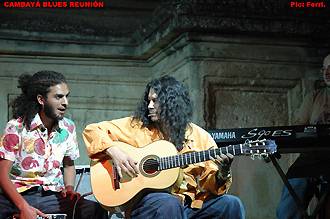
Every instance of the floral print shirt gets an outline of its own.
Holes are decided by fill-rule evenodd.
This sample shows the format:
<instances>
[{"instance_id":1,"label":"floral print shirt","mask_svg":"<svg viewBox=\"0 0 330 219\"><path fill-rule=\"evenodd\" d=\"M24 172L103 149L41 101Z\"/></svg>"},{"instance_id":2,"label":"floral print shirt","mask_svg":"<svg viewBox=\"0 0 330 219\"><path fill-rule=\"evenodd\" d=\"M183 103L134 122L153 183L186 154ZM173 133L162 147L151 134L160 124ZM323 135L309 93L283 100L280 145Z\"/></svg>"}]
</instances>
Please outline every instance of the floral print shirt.
<instances>
[{"instance_id":1,"label":"floral print shirt","mask_svg":"<svg viewBox=\"0 0 330 219\"><path fill-rule=\"evenodd\" d=\"M48 134L48 130L44 126L38 113L31 122L30 130L25 126L21 118L10 120L7 124L0 143L0 158L13 161L13 165L10 174L10 178L16 187L18 192L22 192L27 190L32 187L38 186L42 186L44 190L59 191L64 190L63 177L60 167L62 163L64 156L69 156L73 161L79 157L79 151L76 136L76 130L75 125L72 120L65 118L59 121L57 126Z\"/></svg>"}]
</instances>

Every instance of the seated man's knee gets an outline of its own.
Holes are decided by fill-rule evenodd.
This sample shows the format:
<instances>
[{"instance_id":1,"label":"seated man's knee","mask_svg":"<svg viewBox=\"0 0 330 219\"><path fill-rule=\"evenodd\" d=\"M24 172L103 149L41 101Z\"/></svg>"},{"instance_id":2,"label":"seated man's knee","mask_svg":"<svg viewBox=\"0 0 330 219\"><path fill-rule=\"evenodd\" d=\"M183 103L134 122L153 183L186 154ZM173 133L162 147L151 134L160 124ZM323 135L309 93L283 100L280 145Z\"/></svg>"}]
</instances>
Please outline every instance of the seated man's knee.
<instances>
[{"instance_id":1,"label":"seated man's knee","mask_svg":"<svg viewBox=\"0 0 330 219\"><path fill-rule=\"evenodd\" d=\"M243 208L243 205L241 201L238 197L231 195L223 195L223 197L221 197L225 200L223 200L229 208L234 209L239 209Z\"/></svg>"},{"instance_id":2,"label":"seated man's knee","mask_svg":"<svg viewBox=\"0 0 330 219\"><path fill-rule=\"evenodd\" d=\"M210 203L212 207L211 208L213 212L212 214L221 216L219 217L221 218L236 218L238 219L245 218L245 212L244 207L242 202L238 197L231 195L224 195L217 197L215 201Z\"/></svg>"},{"instance_id":3,"label":"seated man's knee","mask_svg":"<svg viewBox=\"0 0 330 219\"><path fill-rule=\"evenodd\" d=\"M168 214L170 212L182 212L183 210L183 206L180 202L178 198L170 194L165 194L167 195L161 195L163 196L159 198L158 208L157 212L160 213Z\"/></svg>"}]
</instances>

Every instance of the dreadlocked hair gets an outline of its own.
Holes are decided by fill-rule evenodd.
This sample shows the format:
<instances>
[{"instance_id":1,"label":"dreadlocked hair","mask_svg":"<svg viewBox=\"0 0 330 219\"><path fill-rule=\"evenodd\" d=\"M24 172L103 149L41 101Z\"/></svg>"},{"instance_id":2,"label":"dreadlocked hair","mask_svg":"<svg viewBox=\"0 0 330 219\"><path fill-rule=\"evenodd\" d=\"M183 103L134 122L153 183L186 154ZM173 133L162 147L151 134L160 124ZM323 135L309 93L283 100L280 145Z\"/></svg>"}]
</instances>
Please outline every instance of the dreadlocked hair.
<instances>
[{"instance_id":1,"label":"dreadlocked hair","mask_svg":"<svg viewBox=\"0 0 330 219\"><path fill-rule=\"evenodd\" d=\"M60 73L53 71L39 71L33 75L25 74L19 76L18 81L18 88L20 88L22 92L18 97L13 100L12 104L12 112L13 118L17 119L18 118L22 118L25 125L30 129L30 124L35 115L41 110L41 106L37 100L37 95L41 95L45 98L47 98L47 94L49 91L50 87L59 84L63 83L67 83L65 77Z\"/></svg>"},{"instance_id":2,"label":"dreadlocked hair","mask_svg":"<svg viewBox=\"0 0 330 219\"><path fill-rule=\"evenodd\" d=\"M153 126L154 122L150 120L148 109L149 100L148 99L148 95L151 88L154 90L157 95L157 100L160 105L160 121L159 121L162 125L163 131L166 131L169 141L173 143L179 151L183 148L183 144L185 140L185 133L191 121L192 113L192 105L188 91L184 85L173 77L169 76L164 76L160 78L152 80L151 82L147 84L142 99L133 115L133 121L142 121L142 127L146 127Z\"/></svg>"}]
</instances>

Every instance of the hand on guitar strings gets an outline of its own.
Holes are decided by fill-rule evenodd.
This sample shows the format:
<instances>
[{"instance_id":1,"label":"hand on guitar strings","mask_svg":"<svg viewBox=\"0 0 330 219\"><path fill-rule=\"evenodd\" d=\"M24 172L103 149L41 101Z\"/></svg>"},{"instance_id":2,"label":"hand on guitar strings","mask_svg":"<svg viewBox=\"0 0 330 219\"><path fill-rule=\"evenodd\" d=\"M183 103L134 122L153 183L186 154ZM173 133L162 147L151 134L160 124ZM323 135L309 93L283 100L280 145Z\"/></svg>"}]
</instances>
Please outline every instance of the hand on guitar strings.
<instances>
[{"instance_id":1,"label":"hand on guitar strings","mask_svg":"<svg viewBox=\"0 0 330 219\"><path fill-rule=\"evenodd\" d=\"M234 158L234 157L232 154L228 153L226 154L216 155L216 158L214 158L210 159L218 165L218 178L224 179L225 180L230 177L230 167L232 162Z\"/></svg>"},{"instance_id":2,"label":"hand on guitar strings","mask_svg":"<svg viewBox=\"0 0 330 219\"><path fill-rule=\"evenodd\" d=\"M125 153L119 148L115 146L112 146L106 150L107 153L112 159L114 166L117 170L119 177L123 178L122 177L123 172L124 173L133 178L138 176L139 172L137 165L137 161L134 160Z\"/></svg>"}]
</instances>

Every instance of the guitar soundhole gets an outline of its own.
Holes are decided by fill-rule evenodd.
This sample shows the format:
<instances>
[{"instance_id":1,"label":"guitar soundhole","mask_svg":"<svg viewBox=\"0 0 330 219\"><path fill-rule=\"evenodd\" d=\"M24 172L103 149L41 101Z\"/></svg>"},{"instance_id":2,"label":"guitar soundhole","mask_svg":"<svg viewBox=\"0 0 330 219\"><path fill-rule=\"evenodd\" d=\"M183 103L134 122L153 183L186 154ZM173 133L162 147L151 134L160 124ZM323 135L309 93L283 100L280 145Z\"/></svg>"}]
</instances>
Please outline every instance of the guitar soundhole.
<instances>
[{"instance_id":1,"label":"guitar soundhole","mask_svg":"<svg viewBox=\"0 0 330 219\"><path fill-rule=\"evenodd\" d=\"M143 169L145 173L149 174L153 174L158 171L158 168L159 164L157 160L153 159L147 159L143 164Z\"/></svg>"}]
</instances>

